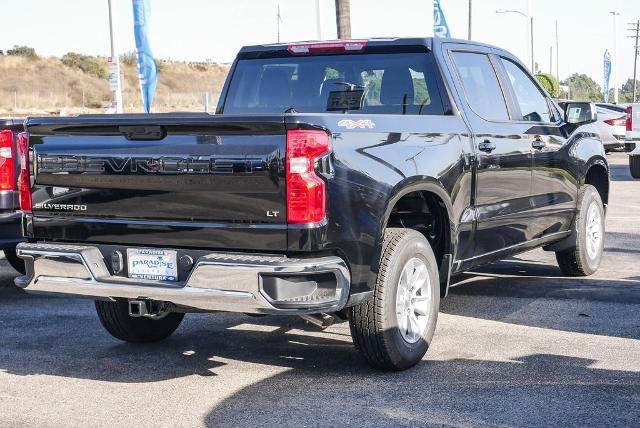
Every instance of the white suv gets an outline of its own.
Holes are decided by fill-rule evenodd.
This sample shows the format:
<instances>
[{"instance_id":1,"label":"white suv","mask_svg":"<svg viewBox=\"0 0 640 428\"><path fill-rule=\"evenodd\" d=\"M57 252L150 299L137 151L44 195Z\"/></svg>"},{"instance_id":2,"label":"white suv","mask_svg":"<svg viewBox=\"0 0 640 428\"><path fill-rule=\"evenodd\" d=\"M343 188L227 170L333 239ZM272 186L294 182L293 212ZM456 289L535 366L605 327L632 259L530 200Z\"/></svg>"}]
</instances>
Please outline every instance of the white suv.
<instances>
[{"instance_id":1,"label":"white suv","mask_svg":"<svg viewBox=\"0 0 640 428\"><path fill-rule=\"evenodd\" d=\"M636 179L640 179L640 103L635 103L627 106L626 134L625 143L625 150L629 155L629 163L631 175Z\"/></svg>"}]
</instances>

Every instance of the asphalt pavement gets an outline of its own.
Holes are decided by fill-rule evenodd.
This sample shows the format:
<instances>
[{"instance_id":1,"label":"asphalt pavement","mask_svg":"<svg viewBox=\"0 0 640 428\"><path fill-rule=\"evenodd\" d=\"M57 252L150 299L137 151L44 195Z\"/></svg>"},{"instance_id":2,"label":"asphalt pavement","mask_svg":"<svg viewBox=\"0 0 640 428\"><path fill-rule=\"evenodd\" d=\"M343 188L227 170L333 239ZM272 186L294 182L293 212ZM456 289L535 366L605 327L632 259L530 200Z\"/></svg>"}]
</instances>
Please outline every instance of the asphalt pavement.
<instances>
[{"instance_id":1,"label":"asphalt pavement","mask_svg":"<svg viewBox=\"0 0 640 428\"><path fill-rule=\"evenodd\" d=\"M552 253L536 250L461 276L442 305L438 327L430 350L417 367L397 374L370 370L353 347L346 323L322 331L298 318L279 317L256 318L233 314L189 314L174 336L157 345L130 345L115 340L101 328L90 300L27 295L11 286L15 273L4 260L0 260L0 426L274 426L551 426L640 426L640 181L631 180L624 154L610 156L613 180L607 222L606 252L600 272L589 278L562 278Z\"/></svg>"}]
</instances>

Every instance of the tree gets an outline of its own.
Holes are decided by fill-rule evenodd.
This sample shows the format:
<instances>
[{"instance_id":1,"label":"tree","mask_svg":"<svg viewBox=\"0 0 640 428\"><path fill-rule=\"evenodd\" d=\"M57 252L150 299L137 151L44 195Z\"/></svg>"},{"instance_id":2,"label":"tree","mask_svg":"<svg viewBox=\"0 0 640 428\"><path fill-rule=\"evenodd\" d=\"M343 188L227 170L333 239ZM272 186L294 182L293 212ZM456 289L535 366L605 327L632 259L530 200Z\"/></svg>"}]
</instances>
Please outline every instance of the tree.
<instances>
[{"instance_id":1,"label":"tree","mask_svg":"<svg viewBox=\"0 0 640 428\"><path fill-rule=\"evenodd\" d=\"M7 55L18 56L22 56L31 59L37 59L38 57L36 53L35 49L27 46L21 46L16 45L11 49L7 50Z\"/></svg>"},{"instance_id":2,"label":"tree","mask_svg":"<svg viewBox=\"0 0 640 428\"><path fill-rule=\"evenodd\" d=\"M620 88L618 94L620 103L633 103L633 79L629 78ZM637 99L640 98L640 81L636 79L636 86L637 94L636 95ZM614 97L614 90L612 87L609 92L609 101L613 103Z\"/></svg>"},{"instance_id":3,"label":"tree","mask_svg":"<svg viewBox=\"0 0 640 428\"><path fill-rule=\"evenodd\" d=\"M564 85L569 86L570 90L570 96L572 100L581 101L601 101L603 97L603 93L601 88L595 81L585 74L575 73L561 83Z\"/></svg>"},{"instance_id":4,"label":"tree","mask_svg":"<svg viewBox=\"0 0 640 428\"><path fill-rule=\"evenodd\" d=\"M350 0L335 0L337 30L338 39L351 39L350 11Z\"/></svg>"},{"instance_id":5,"label":"tree","mask_svg":"<svg viewBox=\"0 0 640 428\"><path fill-rule=\"evenodd\" d=\"M546 73L538 73L535 77L539 82L551 96L556 98L560 96L560 90L559 83L553 75Z\"/></svg>"}]
</instances>

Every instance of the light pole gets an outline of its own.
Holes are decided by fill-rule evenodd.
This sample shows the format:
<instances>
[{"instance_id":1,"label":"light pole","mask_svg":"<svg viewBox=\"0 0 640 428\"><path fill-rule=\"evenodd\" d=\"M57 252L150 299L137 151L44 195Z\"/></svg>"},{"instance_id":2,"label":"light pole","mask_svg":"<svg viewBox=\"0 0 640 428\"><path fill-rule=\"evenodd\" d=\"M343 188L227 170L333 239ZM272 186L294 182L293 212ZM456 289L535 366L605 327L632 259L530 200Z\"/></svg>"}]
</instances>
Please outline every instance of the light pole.
<instances>
[{"instance_id":1,"label":"light pole","mask_svg":"<svg viewBox=\"0 0 640 428\"><path fill-rule=\"evenodd\" d=\"M280 25L283 21L282 20L280 10L280 6L278 2L277 9L277 15L276 19L277 23L277 43L280 43Z\"/></svg>"},{"instance_id":2,"label":"light pole","mask_svg":"<svg viewBox=\"0 0 640 428\"><path fill-rule=\"evenodd\" d=\"M533 73L535 73L534 48L534 42L533 31L534 33L533 24L533 18L531 10L531 0L526 0L526 10L527 24L528 28L527 28L529 36L529 43L530 47L529 48L530 52L529 52L531 59L531 69Z\"/></svg>"},{"instance_id":3,"label":"light pole","mask_svg":"<svg viewBox=\"0 0 640 428\"><path fill-rule=\"evenodd\" d=\"M616 17L621 14L616 11L612 11L608 12L613 16L613 38L614 36L613 45L613 69L614 93L614 103L617 104L619 103L618 82L618 67L617 44L617 21Z\"/></svg>"},{"instance_id":4,"label":"light pole","mask_svg":"<svg viewBox=\"0 0 640 428\"><path fill-rule=\"evenodd\" d=\"M534 53L533 22L533 18L530 14L530 4L528 0L527 5L527 14L519 10L509 10L499 9L494 12L499 14L506 13L515 13L520 15L526 18L527 26L527 41L526 45L527 49L527 56L530 57L531 65L530 63L530 68L533 74L535 71Z\"/></svg>"},{"instance_id":5,"label":"light pole","mask_svg":"<svg viewBox=\"0 0 640 428\"><path fill-rule=\"evenodd\" d=\"M637 20L637 22L630 25L634 26L629 30L636 34L628 37L635 39L634 61L633 74L633 85L632 102L634 103L636 102L637 88L637 63L639 51L640 33L640 20Z\"/></svg>"},{"instance_id":6,"label":"light pole","mask_svg":"<svg viewBox=\"0 0 640 428\"><path fill-rule=\"evenodd\" d=\"M113 26L112 13L111 0L108 0L108 12L110 36L110 51L111 57L108 65L109 71L109 79L110 89L112 93L112 108L115 113L123 113L122 104L122 91L120 71L119 58L115 48L113 33Z\"/></svg>"},{"instance_id":7,"label":"light pole","mask_svg":"<svg viewBox=\"0 0 640 428\"><path fill-rule=\"evenodd\" d=\"M320 0L315 0L316 16L316 24L317 36L317 40L322 40L321 21L321 17Z\"/></svg>"},{"instance_id":8,"label":"light pole","mask_svg":"<svg viewBox=\"0 0 640 428\"><path fill-rule=\"evenodd\" d=\"M558 20L556 20L555 23L555 31L556 51L556 80L558 81L558 85L560 83L559 70L559 46L558 25Z\"/></svg>"},{"instance_id":9,"label":"light pole","mask_svg":"<svg viewBox=\"0 0 640 428\"><path fill-rule=\"evenodd\" d=\"M468 40L471 40L472 38L472 0L468 0Z\"/></svg>"}]
</instances>

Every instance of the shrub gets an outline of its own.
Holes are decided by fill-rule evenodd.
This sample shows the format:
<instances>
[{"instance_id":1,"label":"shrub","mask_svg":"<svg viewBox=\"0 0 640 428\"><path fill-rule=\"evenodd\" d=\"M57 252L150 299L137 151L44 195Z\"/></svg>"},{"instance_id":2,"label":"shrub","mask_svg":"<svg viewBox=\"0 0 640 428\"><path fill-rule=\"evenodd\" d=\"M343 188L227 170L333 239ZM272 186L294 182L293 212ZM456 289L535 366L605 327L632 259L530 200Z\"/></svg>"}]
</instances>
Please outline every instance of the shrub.
<instances>
[{"instance_id":1,"label":"shrub","mask_svg":"<svg viewBox=\"0 0 640 428\"><path fill-rule=\"evenodd\" d=\"M157 73L159 74L165 71L166 70L166 66L163 62L156 59L155 58L155 62Z\"/></svg>"},{"instance_id":2,"label":"shrub","mask_svg":"<svg viewBox=\"0 0 640 428\"><path fill-rule=\"evenodd\" d=\"M556 98L560 96L560 88L559 83L556 78L552 75L547 73L539 73L535 76L538 81L552 97L556 97Z\"/></svg>"},{"instance_id":3,"label":"shrub","mask_svg":"<svg viewBox=\"0 0 640 428\"><path fill-rule=\"evenodd\" d=\"M137 63L137 55L135 51L130 51L125 53L120 56L120 62L128 66L135 66Z\"/></svg>"},{"instance_id":4,"label":"shrub","mask_svg":"<svg viewBox=\"0 0 640 428\"><path fill-rule=\"evenodd\" d=\"M37 59L38 57L34 48L23 46L14 45L13 49L7 49L7 55L18 56L25 57L31 59Z\"/></svg>"},{"instance_id":5,"label":"shrub","mask_svg":"<svg viewBox=\"0 0 640 428\"><path fill-rule=\"evenodd\" d=\"M73 52L69 52L63 56L61 60L63 64L69 67L78 69L86 73L97 77L103 79L107 78L107 71L104 62L98 58Z\"/></svg>"},{"instance_id":6,"label":"shrub","mask_svg":"<svg viewBox=\"0 0 640 428\"><path fill-rule=\"evenodd\" d=\"M194 64L190 64L190 67L198 71L202 72L206 72L208 68L206 64L198 63L192 63Z\"/></svg>"}]
</instances>

